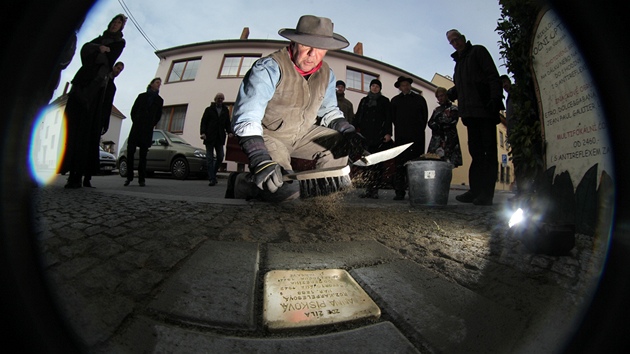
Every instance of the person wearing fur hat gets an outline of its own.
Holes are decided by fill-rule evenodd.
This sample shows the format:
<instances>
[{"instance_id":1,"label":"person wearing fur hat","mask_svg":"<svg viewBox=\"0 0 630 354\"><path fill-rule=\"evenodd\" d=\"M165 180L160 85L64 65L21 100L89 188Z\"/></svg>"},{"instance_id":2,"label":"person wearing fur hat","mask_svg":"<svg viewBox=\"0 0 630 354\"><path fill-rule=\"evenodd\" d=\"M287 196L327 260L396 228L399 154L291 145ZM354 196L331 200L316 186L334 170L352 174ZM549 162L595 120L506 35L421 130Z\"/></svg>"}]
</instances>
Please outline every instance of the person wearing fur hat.
<instances>
[{"instance_id":1,"label":"person wearing fur hat","mask_svg":"<svg viewBox=\"0 0 630 354\"><path fill-rule=\"evenodd\" d=\"M355 128L345 118L338 106L335 92L336 78L328 64L323 60L328 50L337 50L347 47L350 43L342 36L333 32L333 23L329 18L306 15L300 17L295 29L279 29L279 35L290 40L289 45L255 62L245 76L240 86L233 110L232 130L249 160L249 173L232 173L229 177L225 198L250 199L256 198L265 201L278 202L298 198L299 192L299 183L283 183L283 174L292 172L291 158L314 160L317 168L347 166L347 143L357 140Z\"/></svg>"},{"instance_id":2,"label":"person wearing fur hat","mask_svg":"<svg viewBox=\"0 0 630 354\"><path fill-rule=\"evenodd\" d=\"M375 153L392 147L393 143L391 138L392 132L391 107L389 99L381 94L382 85L381 81L377 79L373 79L370 83L370 92L360 101L355 117L354 124L358 130L365 138L366 150L371 153ZM359 197L377 199L383 173L383 162L367 168L364 174L366 178L366 191Z\"/></svg>"},{"instance_id":3,"label":"person wearing fur hat","mask_svg":"<svg viewBox=\"0 0 630 354\"><path fill-rule=\"evenodd\" d=\"M394 200L404 200L408 183L405 163L410 160L416 159L424 153L425 145L425 131L428 119L428 107L425 98L411 90L413 79L408 77L400 76L394 84L401 92L391 100L392 110L392 121L394 125L394 131L395 141L397 146L403 145L409 143L413 143L411 146L395 158L395 168L394 183L395 195Z\"/></svg>"},{"instance_id":4,"label":"person wearing fur hat","mask_svg":"<svg viewBox=\"0 0 630 354\"><path fill-rule=\"evenodd\" d=\"M65 115L67 122L67 134L65 152L59 172L63 174L69 172L68 183L64 186L71 189L80 188L83 176L83 187L91 187L91 176L99 171L99 146L100 137L104 127L101 116L102 104L111 72L126 44L122 33L127 17L122 14L118 14L111 20L103 34L83 45L80 52L82 65L75 75L72 81L72 87L68 95L68 99L65 109Z\"/></svg>"}]
</instances>

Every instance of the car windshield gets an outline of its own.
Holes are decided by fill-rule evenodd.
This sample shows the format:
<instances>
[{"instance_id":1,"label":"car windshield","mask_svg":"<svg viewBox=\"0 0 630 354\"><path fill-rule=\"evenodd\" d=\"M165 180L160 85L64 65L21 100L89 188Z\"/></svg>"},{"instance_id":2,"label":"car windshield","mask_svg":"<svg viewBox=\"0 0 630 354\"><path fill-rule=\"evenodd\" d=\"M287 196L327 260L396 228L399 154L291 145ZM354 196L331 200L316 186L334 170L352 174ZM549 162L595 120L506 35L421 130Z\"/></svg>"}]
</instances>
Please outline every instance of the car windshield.
<instances>
[{"instance_id":1,"label":"car windshield","mask_svg":"<svg viewBox=\"0 0 630 354\"><path fill-rule=\"evenodd\" d=\"M184 140L181 136L168 132L164 132L173 143L181 144L190 145L189 143Z\"/></svg>"}]
</instances>

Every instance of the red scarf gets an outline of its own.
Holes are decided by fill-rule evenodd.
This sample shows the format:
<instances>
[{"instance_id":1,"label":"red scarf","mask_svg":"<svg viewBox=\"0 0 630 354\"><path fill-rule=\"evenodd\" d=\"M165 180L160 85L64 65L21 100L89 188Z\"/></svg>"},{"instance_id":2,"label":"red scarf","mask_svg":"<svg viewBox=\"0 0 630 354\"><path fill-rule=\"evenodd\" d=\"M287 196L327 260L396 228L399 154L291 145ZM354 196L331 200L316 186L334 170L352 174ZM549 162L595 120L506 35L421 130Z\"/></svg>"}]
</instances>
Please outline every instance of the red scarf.
<instances>
[{"instance_id":1,"label":"red scarf","mask_svg":"<svg viewBox=\"0 0 630 354\"><path fill-rule=\"evenodd\" d=\"M309 71L304 71L294 64L295 68L302 77L310 75L314 73L321 68L322 64L323 61L319 61L321 62L315 67ZM290 56L291 61L293 62L292 44L287 48Z\"/></svg>"}]
</instances>

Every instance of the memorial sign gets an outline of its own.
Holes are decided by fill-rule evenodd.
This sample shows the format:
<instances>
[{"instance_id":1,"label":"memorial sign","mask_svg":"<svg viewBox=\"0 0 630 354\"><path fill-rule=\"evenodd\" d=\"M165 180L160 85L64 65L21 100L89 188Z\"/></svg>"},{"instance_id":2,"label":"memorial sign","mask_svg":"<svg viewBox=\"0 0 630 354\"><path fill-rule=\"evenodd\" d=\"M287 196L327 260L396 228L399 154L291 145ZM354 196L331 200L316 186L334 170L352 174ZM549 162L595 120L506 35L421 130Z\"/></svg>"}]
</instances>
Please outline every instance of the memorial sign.
<instances>
[{"instance_id":1,"label":"memorial sign","mask_svg":"<svg viewBox=\"0 0 630 354\"><path fill-rule=\"evenodd\" d=\"M265 276L264 287L263 322L265 327L272 330L277 329L290 329L308 327L371 318L376 319L380 317L380 309L350 275L347 271L339 269L328 269L324 270L276 270L268 272Z\"/></svg>"},{"instance_id":2,"label":"memorial sign","mask_svg":"<svg viewBox=\"0 0 630 354\"><path fill-rule=\"evenodd\" d=\"M607 133L607 127L597 92L578 49L558 16L551 10L546 10L540 18L534 37L532 48L532 59L543 126L546 151L545 160L547 168L555 166L555 173L569 172L573 185L577 186L586 172L596 164L598 168L598 175L605 171L612 176L612 152Z\"/></svg>"}]
</instances>

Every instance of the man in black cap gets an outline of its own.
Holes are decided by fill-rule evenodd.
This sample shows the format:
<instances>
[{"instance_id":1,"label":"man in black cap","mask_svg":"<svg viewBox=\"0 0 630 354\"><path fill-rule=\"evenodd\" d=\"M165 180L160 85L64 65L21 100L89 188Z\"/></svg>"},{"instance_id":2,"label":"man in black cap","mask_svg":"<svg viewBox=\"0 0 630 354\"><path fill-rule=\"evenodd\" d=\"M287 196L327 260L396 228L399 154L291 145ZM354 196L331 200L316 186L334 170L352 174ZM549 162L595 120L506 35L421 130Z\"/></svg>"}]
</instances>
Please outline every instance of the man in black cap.
<instances>
[{"instance_id":1,"label":"man in black cap","mask_svg":"<svg viewBox=\"0 0 630 354\"><path fill-rule=\"evenodd\" d=\"M354 110L352 102L345 98L345 93L346 85L344 81L338 80L336 83L336 93L338 105L340 109L344 114L344 116L349 123L352 123L354 116Z\"/></svg>"},{"instance_id":2,"label":"man in black cap","mask_svg":"<svg viewBox=\"0 0 630 354\"><path fill-rule=\"evenodd\" d=\"M346 166L348 152L338 147L357 139L355 128L345 118L338 106L335 91L336 78L331 68L323 59L327 51L345 48L350 44L344 37L333 32L333 22L328 18L306 15L299 19L296 29L280 29L279 34L291 41L289 45L255 62L244 78L239 90L234 107L232 124L233 132L238 138L242 149L249 158L249 173L230 174L225 198L237 198L242 199L259 198L265 201L277 202L297 198L299 194L299 185L295 183L283 183L283 174L292 171L291 157L316 161L316 168Z\"/></svg>"},{"instance_id":3,"label":"man in black cap","mask_svg":"<svg viewBox=\"0 0 630 354\"><path fill-rule=\"evenodd\" d=\"M456 28L446 32L447 40L455 50L451 55L455 62L453 79L455 86L448 90L449 99L458 101L459 114L468 131L468 146L472 161L469 170L469 191L455 197L458 201L483 206L492 205L496 181L498 172L497 131L496 125L500 123L500 111L504 109L502 87L498 71L490 54L486 48L480 45L473 45Z\"/></svg>"},{"instance_id":4,"label":"man in black cap","mask_svg":"<svg viewBox=\"0 0 630 354\"><path fill-rule=\"evenodd\" d=\"M396 146L413 143L411 146L395 158L395 164L396 168L395 172L394 183L395 195L394 200L404 200L408 183L405 163L410 160L415 159L424 154L425 148L425 131L428 119L428 108L425 98L421 95L415 93L411 90L412 78L400 76L394 85L402 92L391 99L392 113L392 121L394 125L394 134Z\"/></svg>"}]
</instances>

